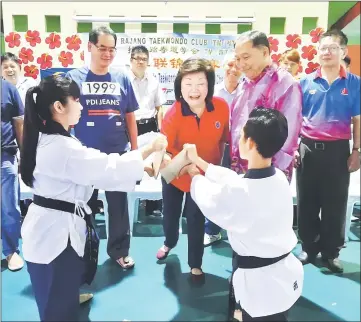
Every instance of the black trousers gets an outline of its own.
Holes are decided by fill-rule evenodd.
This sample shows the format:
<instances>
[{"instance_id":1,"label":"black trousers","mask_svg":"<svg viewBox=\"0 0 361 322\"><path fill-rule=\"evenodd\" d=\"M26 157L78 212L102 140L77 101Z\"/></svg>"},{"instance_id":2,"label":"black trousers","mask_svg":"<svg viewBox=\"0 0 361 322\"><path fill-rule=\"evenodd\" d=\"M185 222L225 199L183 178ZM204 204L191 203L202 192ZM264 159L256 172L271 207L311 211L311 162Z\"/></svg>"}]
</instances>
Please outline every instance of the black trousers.
<instances>
[{"instance_id":1,"label":"black trousers","mask_svg":"<svg viewBox=\"0 0 361 322\"><path fill-rule=\"evenodd\" d=\"M188 263L191 269L194 268L201 268L204 249L203 243L204 237L204 216L196 204L191 197L190 193L186 193L186 198L184 208L184 213L187 219L188 241ZM174 248L178 242L179 236L179 224L182 211L182 207L184 192L180 190L171 184L167 184L163 178L162 181L163 207L163 226L165 237L164 245L170 248Z\"/></svg>"},{"instance_id":2,"label":"black trousers","mask_svg":"<svg viewBox=\"0 0 361 322\"><path fill-rule=\"evenodd\" d=\"M127 193L118 191L105 191L108 208L108 233L107 252L110 257L116 260L122 257L128 257L130 245L130 227L127 198ZM97 209L96 205L98 198L98 190L94 189L93 195L88 202L89 207L91 208L93 212ZM92 216L95 216L94 212Z\"/></svg>"},{"instance_id":3,"label":"black trousers","mask_svg":"<svg viewBox=\"0 0 361 322\"><path fill-rule=\"evenodd\" d=\"M79 257L69 243L66 249L57 257L53 261L48 264L40 264L27 262L27 266L41 321L77 321L79 308L79 290L82 283L82 279L85 267L83 259Z\"/></svg>"},{"instance_id":4,"label":"black trousers","mask_svg":"<svg viewBox=\"0 0 361 322\"><path fill-rule=\"evenodd\" d=\"M246 311L242 309L242 321L257 321L261 322L266 321L279 322L288 321L287 317L288 311L271 315L267 316L259 317L254 318L249 315Z\"/></svg>"},{"instance_id":5,"label":"black trousers","mask_svg":"<svg viewBox=\"0 0 361 322\"><path fill-rule=\"evenodd\" d=\"M329 142L323 142L306 139L302 139L299 150L301 163L296 172L297 180L298 214L298 230L299 236L303 244L303 250L309 253L316 254L320 251L325 258L337 258L341 249L344 244L346 214L350 174L348 170L347 161L350 154L349 140L341 140ZM321 219L319 214L321 210Z\"/></svg>"},{"instance_id":6,"label":"black trousers","mask_svg":"<svg viewBox=\"0 0 361 322\"><path fill-rule=\"evenodd\" d=\"M138 122L137 123L138 135L140 135L151 132L158 132L158 127L156 118L155 118L150 121L150 122L142 124ZM147 200L146 203L146 214L148 215L152 214L154 210L161 209L162 205L162 201L160 200Z\"/></svg>"}]
</instances>

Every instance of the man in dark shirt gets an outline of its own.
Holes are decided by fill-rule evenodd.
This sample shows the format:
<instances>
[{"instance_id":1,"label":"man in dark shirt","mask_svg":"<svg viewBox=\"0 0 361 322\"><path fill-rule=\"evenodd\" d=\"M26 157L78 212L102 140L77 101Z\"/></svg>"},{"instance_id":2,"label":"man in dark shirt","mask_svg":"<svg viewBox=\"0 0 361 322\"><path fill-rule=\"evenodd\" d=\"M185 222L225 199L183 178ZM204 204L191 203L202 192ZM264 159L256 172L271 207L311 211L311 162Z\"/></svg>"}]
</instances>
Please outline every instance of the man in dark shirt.
<instances>
[{"instance_id":1,"label":"man in dark shirt","mask_svg":"<svg viewBox=\"0 0 361 322\"><path fill-rule=\"evenodd\" d=\"M8 268L13 271L20 270L24 264L23 260L19 255L20 219L19 188L18 167L18 163L16 155L18 150L13 122L13 118L24 115L24 108L19 94L15 86L5 80L2 80L1 119L1 202L1 227L3 255L7 258Z\"/></svg>"}]
</instances>

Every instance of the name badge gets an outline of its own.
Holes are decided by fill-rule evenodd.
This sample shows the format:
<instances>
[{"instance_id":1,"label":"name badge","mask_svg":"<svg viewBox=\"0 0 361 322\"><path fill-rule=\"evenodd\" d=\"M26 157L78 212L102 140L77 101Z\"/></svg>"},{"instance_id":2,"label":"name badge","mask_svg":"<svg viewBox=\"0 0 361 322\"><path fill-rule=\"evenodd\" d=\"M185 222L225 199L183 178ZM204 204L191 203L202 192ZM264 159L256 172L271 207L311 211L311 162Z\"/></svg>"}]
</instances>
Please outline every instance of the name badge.
<instances>
[{"instance_id":1,"label":"name badge","mask_svg":"<svg viewBox=\"0 0 361 322\"><path fill-rule=\"evenodd\" d=\"M94 122L87 122L87 126L94 126L95 125Z\"/></svg>"},{"instance_id":2,"label":"name badge","mask_svg":"<svg viewBox=\"0 0 361 322\"><path fill-rule=\"evenodd\" d=\"M85 95L121 95L120 90L120 85L119 83L107 82L83 82L82 85L82 94Z\"/></svg>"},{"instance_id":3,"label":"name badge","mask_svg":"<svg viewBox=\"0 0 361 322\"><path fill-rule=\"evenodd\" d=\"M116 126L121 126L122 124L122 122L116 122Z\"/></svg>"}]
</instances>

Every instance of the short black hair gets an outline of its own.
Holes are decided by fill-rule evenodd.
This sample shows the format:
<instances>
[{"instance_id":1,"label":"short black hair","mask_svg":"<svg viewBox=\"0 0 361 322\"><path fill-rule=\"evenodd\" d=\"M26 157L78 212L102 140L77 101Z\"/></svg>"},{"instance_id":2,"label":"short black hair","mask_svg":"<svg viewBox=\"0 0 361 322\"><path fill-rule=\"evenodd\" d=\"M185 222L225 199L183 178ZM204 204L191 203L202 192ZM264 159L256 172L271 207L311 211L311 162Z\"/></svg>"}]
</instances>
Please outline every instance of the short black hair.
<instances>
[{"instance_id":1,"label":"short black hair","mask_svg":"<svg viewBox=\"0 0 361 322\"><path fill-rule=\"evenodd\" d=\"M351 63L351 58L349 56L345 56L343 59L346 65L349 66Z\"/></svg>"},{"instance_id":2,"label":"short black hair","mask_svg":"<svg viewBox=\"0 0 361 322\"><path fill-rule=\"evenodd\" d=\"M100 26L93 29L89 32L89 42L95 45L98 43L98 36L102 34L109 35L113 36L115 42L115 46L116 48L117 41L117 37L114 31L110 28L106 26Z\"/></svg>"},{"instance_id":3,"label":"short black hair","mask_svg":"<svg viewBox=\"0 0 361 322\"><path fill-rule=\"evenodd\" d=\"M174 90L176 101L180 101L182 96L181 91L181 81L185 75L193 73L204 72L206 76L208 84L208 93L205 100L209 101L212 100L214 92L215 78L215 71L210 61L206 59L200 58L189 58L183 62L178 72L174 82Z\"/></svg>"},{"instance_id":4,"label":"short black hair","mask_svg":"<svg viewBox=\"0 0 361 322\"><path fill-rule=\"evenodd\" d=\"M1 64L6 61L13 61L20 66L20 61L18 57L14 54L10 52L5 52L1 57Z\"/></svg>"},{"instance_id":5,"label":"short black hair","mask_svg":"<svg viewBox=\"0 0 361 322\"><path fill-rule=\"evenodd\" d=\"M253 47L257 47L259 48L264 47L268 48L268 49L270 53L270 46L268 38L266 34L262 32L254 30L250 30L252 31L247 31L243 33L238 37L237 42L251 41L253 45Z\"/></svg>"},{"instance_id":6,"label":"short black hair","mask_svg":"<svg viewBox=\"0 0 361 322\"><path fill-rule=\"evenodd\" d=\"M250 113L249 118L244 127L244 135L245 139L251 138L255 143L259 154L264 158L272 158L283 146L288 136L288 125L286 117L280 112L278 110L267 108L260 106L255 109Z\"/></svg>"},{"instance_id":7,"label":"short black hair","mask_svg":"<svg viewBox=\"0 0 361 322\"><path fill-rule=\"evenodd\" d=\"M339 39L339 42L341 46L347 46L348 42L348 38L345 33L338 29L331 29L322 34L321 35L319 41L320 43L321 41L321 40L327 37L335 37Z\"/></svg>"},{"instance_id":8,"label":"short black hair","mask_svg":"<svg viewBox=\"0 0 361 322\"><path fill-rule=\"evenodd\" d=\"M148 49L144 46L140 45L136 46L134 46L131 50L131 58L133 58L135 54L139 53L143 53L147 55L148 59L149 57L149 53Z\"/></svg>"}]
</instances>

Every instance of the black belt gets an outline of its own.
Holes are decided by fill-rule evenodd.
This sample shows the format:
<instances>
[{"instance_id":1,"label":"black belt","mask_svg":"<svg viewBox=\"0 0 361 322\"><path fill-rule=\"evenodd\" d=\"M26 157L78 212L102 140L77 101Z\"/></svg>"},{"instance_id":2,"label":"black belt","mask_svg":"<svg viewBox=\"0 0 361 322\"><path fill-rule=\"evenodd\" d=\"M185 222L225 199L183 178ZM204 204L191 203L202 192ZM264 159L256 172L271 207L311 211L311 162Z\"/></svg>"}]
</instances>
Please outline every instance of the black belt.
<instances>
[{"instance_id":1,"label":"black belt","mask_svg":"<svg viewBox=\"0 0 361 322\"><path fill-rule=\"evenodd\" d=\"M153 118L145 119L141 119L136 121L136 123L142 125L142 124L146 124L154 122L156 122L156 121L155 117L151 117Z\"/></svg>"},{"instance_id":2,"label":"black belt","mask_svg":"<svg viewBox=\"0 0 361 322\"><path fill-rule=\"evenodd\" d=\"M84 219L86 223L87 229L87 234L83 260L84 259L86 262L86 270L84 276L84 282L90 285L94 278L97 268L98 261L99 241L99 237L95 229L96 226L92 215L85 215ZM76 212L76 206L74 203L48 198L43 197L38 195L34 195L33 199L33 203L41 207L72 213L81 216L80 214Z\"/></svg>"},{"instance_id":3,"label":"black belt","mask_svg":"<svg viewBox=\"0 0 361 322\"><path fill-rule=\"evenodd\" d=\"M301 138L301 142L308 146L309 147L316 150L325 150L329 148L336 148L345 144L349 144L349 140L341 140L325 141L315 140L303 137Z\"/></svg>"},{"instance_id":4,"label":"black belt","mask_svg":"<svg viewBox=\"0 0 361 322\"><path fill-rule=\"evenodd\" d=\"M253 269L268 266L278 262L283 259L287 257L290 253L287 253L283 255L278 257L272 258L263 258L251 256L244 256L236 255L236 263L238 268L245 269Z\"/></svg>"}]
</instances>

